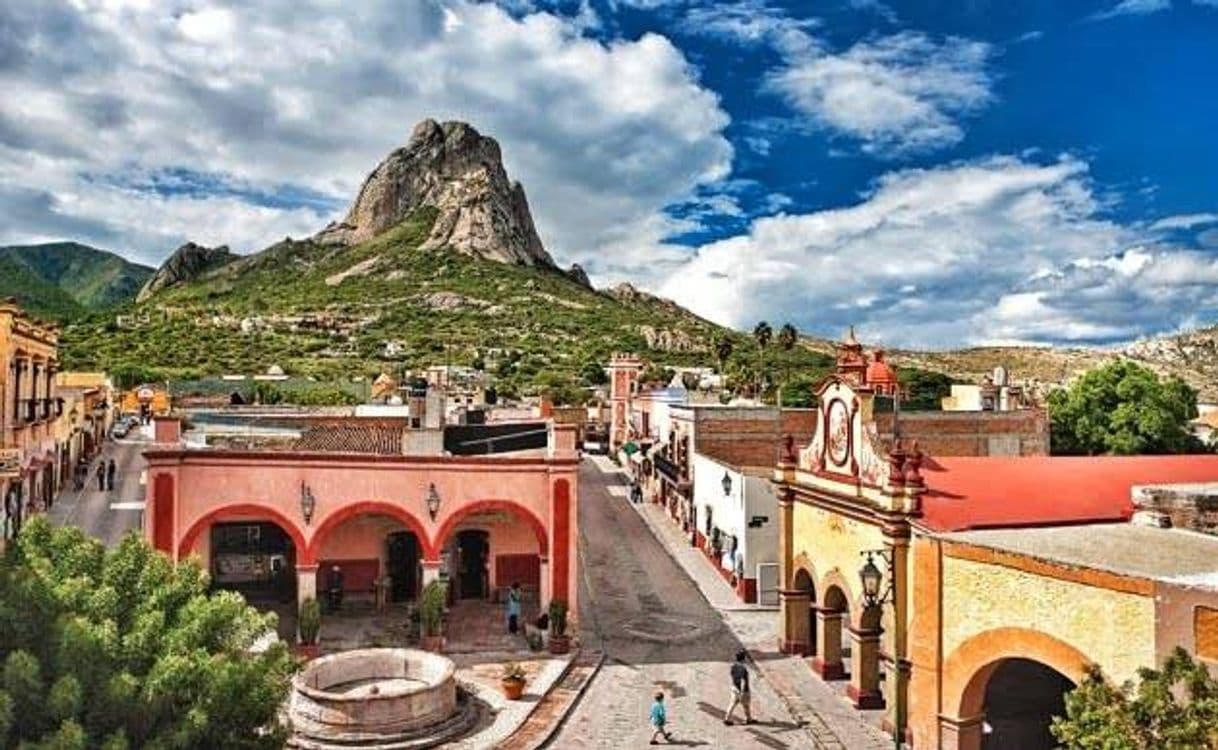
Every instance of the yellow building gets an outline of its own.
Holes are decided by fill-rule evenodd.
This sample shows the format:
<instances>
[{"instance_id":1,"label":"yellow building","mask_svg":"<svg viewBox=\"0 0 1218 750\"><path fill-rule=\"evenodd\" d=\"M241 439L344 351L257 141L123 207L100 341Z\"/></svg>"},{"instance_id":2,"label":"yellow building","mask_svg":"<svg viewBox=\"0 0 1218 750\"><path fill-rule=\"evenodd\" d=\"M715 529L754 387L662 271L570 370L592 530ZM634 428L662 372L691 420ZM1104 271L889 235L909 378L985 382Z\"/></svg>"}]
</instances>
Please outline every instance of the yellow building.
<instances>
[{"instance_id":1,"label":"yellow building","mask_svg":"<svg viewBox=\"0 0 1218 750\"><path fill-rule=\"evenodd\" d=\"M138 416L144 421L149 421L154 416L167 416L171 410L171 398L169 393L165 388L150 384L146 384L123 392L121 400L121 413Z\"/></svg>"},{"instance_id":2,"label":"yellow building","mask_svg":"<svg viewBox=\"0 0 1218 750\"><path fill-rule=\"evenodd\" d=\"M58 334L56 327L31 320L11 298L0 303L0 487L3 506L0 510L5 540L13 536L29 513L44 509L51 501L56 490L57 467L60 461L55 440L55 421L63 409L55 388L55 374L58 368L57 350Z\"/></svg>"},{"instance_id":3,"label":"yellow building","mask_svg":"<svg viewBox=\"0 0 1218 750\"><path fill-rule=\"evenodd\" d=\"M108 376L99 372L61 372L56 377L57 390L63 401L62 413L56 425L56 439L66 457L64 476L64 482L70 477L72 468L96 455L112 424L115 412L113 401L114 388Z\"/></svg>"},{"instance_id":4,"label":"yellow building","mask_svg":"<svg viewBox=\"0 0 1218 750\"><path fill-rule=\"evenodd\" d=\"M1218 538L1187 531L1131 524L1135 487L1183 483L1218 487L1218 455L1080 458L924 456L914 444L883 449L873 415L874 391L837 375L822 383L815 435L806 447L790 446L778 467L781 649L807 657L810 668L830 682L838 682L857 709L881 711L886 729L900 732L914 747L977 750L986 747L1050 748L1056 745L1047 731L1051 716L1062 714L1063 694L1079 682L1086 663L1095 663L1114 681L1129 679L1179 645L1218 667Z\"/></svg>"}]
</instances>

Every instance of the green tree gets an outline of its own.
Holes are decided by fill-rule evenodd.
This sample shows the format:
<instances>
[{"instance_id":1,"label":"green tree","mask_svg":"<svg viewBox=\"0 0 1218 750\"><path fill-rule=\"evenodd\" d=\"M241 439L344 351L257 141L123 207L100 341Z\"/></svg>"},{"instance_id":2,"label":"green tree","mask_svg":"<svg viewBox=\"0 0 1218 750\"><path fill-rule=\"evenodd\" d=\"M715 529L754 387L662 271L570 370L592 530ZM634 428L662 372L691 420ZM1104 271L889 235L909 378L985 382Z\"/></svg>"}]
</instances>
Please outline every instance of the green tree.
<instances>
[{"instance_id":1,"label":"green tree","mask_svg":"<svg viewBox=\"0 0 1218 750\"><path fill-rule=\"evenodd\" d=\"M593 359L588 359L582 366L580 372L581 379L585 385L592 386L603 385L607 383L609 379L604 367L600 362Z\"/></svg>"},{"instance_id":2,"label":"green tree","mask_svg":"<svg viewBox=\"0 0 1218 750\"><path fill-rule=\"evenodd\" d=\"M1200 452L1205 448L1189 429L1189 421L1197 416L1196 392L1180 379L1173 377L1162 380L1151 370L1127 360L1119 360L1087 373L1069 388L1051 393L1048 404L1051 420L1051 447L1054 454L1077 455L1116 454L1122 455Z\"/></svg>"},{"instance_id":3,"label":"green tree","mask_svg":"<svg viewBox=\"0 0 1218 750\"><path fill-rule=\"evenodd\" d=\"M276 616L260 614L233 592L209 593L207 576L193 563L174 564L132 533L112 552L74 528L53 528L43 516L32 519L0 561L0 745L56 748L99 747L115 750L128 747L269 749L283 747L284 733L277 719L295 665L286 645L278 641L260 653L251 650L255 642L275 630Z\"/></svg>"},{"instance_id":4,"label":"green tree","mask_svg":"<svg viewBox=\"0 0 1218 750\"><path fill-rule=\"evenodd\" d=\"M766 350L773 337L773 330L769 323L763 320L754 327L753 335L759 349L756 388L756 397L760 400L763 394L765 375L765 358Z\"/></svg>"},{"instance_id":5,"label":"green tree","mask_svg":"<svg viewBox=\"0 0 1218 750\"><path fill-rule=\"evenodd\" d=\"M1139 670L1138 685L1128 682L1118 687L1105 680L1098 667L1092 666L1079 686L1065 696L1066 716L1054 718L1051 729L1056 738L1067 747L1078 750L1192 750L1218 747L1218 683L1203 665L1196 662L1178 646L1160 670L1146 668Z\"/></svg>"},{"instance_id":6,"label":"green tree","mask_svg":"<svg viewBox=\"0 0 1218 750\"><path fill-rule=\"evenodd\" d=\"M798 341L798 333L794 326L788 322L783 324L777 336L777 340L780 348L784 352L783 380L779 387L777 397L777 403L780 407L783 406L783 389L789 377L789 366L790 354Z\"/></svg>"},{"instance_id":7,"label":"green tree","mask_svg":"<svg viewBox=\"0 0 1218 750\"><path fill-rule=\"evenodd\" d=\"M715 342L715 351L718 362L718 369L720 374L724 373L726 363L733 351L734 345L731 337L727 335L723 335Z\"/></svg>"}]
</instances>

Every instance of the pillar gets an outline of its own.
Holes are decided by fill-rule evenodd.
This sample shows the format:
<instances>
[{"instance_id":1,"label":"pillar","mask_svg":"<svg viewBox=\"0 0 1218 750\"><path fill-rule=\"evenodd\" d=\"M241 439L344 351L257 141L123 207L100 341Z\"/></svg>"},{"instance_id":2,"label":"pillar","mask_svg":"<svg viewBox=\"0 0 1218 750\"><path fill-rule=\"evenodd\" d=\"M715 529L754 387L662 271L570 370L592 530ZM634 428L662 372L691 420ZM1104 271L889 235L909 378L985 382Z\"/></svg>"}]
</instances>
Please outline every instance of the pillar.
<instances>
[{"instance_id":1,"label":"pillar","mask_svg":"<svg viewBox=\"0 0 1218 750\"><path fill-rule=\"evenodd\" d=\"M879 688L879 656L881 631L850 628L852 669L847 693L856 709L879 709L885 706L884 698Z\"/></svg>"},{"instance_id":2,"label":"pillar","mask_svg":"<svg viewBox=\"0 0 1218 750\"><path fill-rule=\"evenodd\" d=\"M978 750L982 747L983 735L984 714L971 717L960 718L941 716L939 720L939 746L941 750Z\"/></svg>"},{"instance_id":3,"label":"pillar","mask_svg":"<svg viewBox=\"0 0 1218 750\"><path fill-rule=\"evenodd\" d=\"M806 656L812 653L809 613L811 592L799 590L780 590L780 620L783 625L780 644L780 650L784 653Z\"/></svg>"},{"instance_id":4,"label":"pillar","mask_svg":"<svg viewBox=\"0 0 1218 750\"><path fill-rule=\"evenodd\" d=\"M298 564L296 567L296 580L298 604L298 608L306 600L311 598L316 600L317 594L317 577L318 565L314 564Z\"/></svg>"},{"instance_id":5,"label":"pillar","mask_svg":"<svg viewBox=\"0 0 1218 750\"><path fill-rule=\"evenodd\" d=\"M825 680L839 680L846 676L841 654L842 612L820 608L817 612L817 638L816 651L817 655L812 664L813 670Z\"/></svg>"},{"instance_id":6,"label":"pillar","mask_svg":"<svg viewBox=\"0 0 1218 750\"><path fill-rule=\"evenodd\" d=\"M440 573L442 564L440 560L425 560L421 562L422 570L421 584L424 588L431 582L440 580Z\"/></svg>"},{"instance_id":7,"label":"pillar","mask_svg":"<svg viewBox=\"0 0 1218 750\"><path fill-rule=\"evenodd\" d=\"M551 583L549 573L549 564L547 556L541 555L539 559L539 605L543 610L548 608L552 596L551 589Z\"/></svg>"}]
</instances>

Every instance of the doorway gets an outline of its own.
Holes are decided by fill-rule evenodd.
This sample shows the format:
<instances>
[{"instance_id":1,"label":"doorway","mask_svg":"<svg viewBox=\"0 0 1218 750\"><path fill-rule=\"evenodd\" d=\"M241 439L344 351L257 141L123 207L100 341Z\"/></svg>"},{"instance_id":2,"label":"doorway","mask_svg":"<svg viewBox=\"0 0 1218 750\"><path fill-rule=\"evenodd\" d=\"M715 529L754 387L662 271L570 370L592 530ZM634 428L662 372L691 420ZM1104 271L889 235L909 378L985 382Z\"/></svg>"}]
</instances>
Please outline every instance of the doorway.
<instances>
[{"instance_id":1,"label":"doorway","mask_svg":"<svg viewBox=\"0 0 1218 750\"><path fill-rule=\"evenodd\" d=\"M456 595L458 599L484 599L488 597L488 576L486 563L489 551L489 533L482 530L465 530L458 533L456 537L458 563Z\"/></svg>"},{"instance_id":2,"label":"doorway","mask_svg":"<svg viewBox=\"0 0 1218 750\"><path fill-rule=\"evenodd\" d=\"M390 598L394 602L410 601L416 599L419 588L419 547L417 539L414 534L408 531L390 533L387 538L387 573L391 580Z\"/></svg>"}]
</instances>

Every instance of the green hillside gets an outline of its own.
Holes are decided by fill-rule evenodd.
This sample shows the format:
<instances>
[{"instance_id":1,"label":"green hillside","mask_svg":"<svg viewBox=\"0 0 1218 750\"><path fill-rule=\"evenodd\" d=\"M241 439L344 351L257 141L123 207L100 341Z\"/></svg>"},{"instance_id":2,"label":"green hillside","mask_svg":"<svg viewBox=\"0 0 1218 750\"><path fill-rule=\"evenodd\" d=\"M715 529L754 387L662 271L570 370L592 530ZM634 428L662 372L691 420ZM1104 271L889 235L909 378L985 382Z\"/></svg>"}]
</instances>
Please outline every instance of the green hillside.
<instances>
[{"instance_id":1,"label":"green hillside","mask_svg":"<svg viewBox=\"0 0 1218 750\"><path fill-rule=\"evenodd\" d=\"M0 298L15 297L20 305L33 317L62 321L80 316L84 311L83 307L67 292L36 274L23 264L0 252Z\"/></svg>"},{"instance_id":2,"label":"green hillside","mask_svg":"<svg viewBox=\"0 0 1218 750\"><path fill-rule=\"evenodd\" d=\"M442 363L479 366L496 375L504 391L524 393L572 388L600 377L588 363L604 363L615 350L633 351L663 365L714 364L713 341L727 334L735 340L733 360L740 369L758 361L752 339L712 324L671 303L644 294L622 299L586 288L555 271L483 261L443 250L419 250L434 221L434 211L419 211L382 236L353 247L322 246L308 241L286 241L122 310L121 326L114 315L92 315L67 328L63 337L66 366L83 369L99 367L148 379L193 379L228 372L256 372L277 364L293 375L335 380ZM771 347L771 366L807 375L826 372L830 358L801 348L784 354Z\"/></svg>"},{"instance_id":3,"label":"green hillside","mask_svg":"<svg viewBox=\"0 0 1218 750\"><path fill-rule=\"evenodd\" d=\"M84 310L101 310L132 299L154 270L128 261L115 254L73 242L63 242L35 245L0 247L0 258L6 263L0 270L0 287L7 295L20 284L29 285L30 310L42 308L53 312L57 319L64 320L78 315ZM48 287L56 288L66 294L76 307L65 306L62 295L50 295Z\"/></svg>"}]
</instances>

